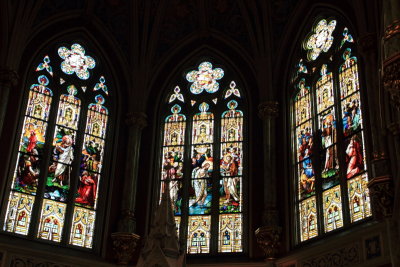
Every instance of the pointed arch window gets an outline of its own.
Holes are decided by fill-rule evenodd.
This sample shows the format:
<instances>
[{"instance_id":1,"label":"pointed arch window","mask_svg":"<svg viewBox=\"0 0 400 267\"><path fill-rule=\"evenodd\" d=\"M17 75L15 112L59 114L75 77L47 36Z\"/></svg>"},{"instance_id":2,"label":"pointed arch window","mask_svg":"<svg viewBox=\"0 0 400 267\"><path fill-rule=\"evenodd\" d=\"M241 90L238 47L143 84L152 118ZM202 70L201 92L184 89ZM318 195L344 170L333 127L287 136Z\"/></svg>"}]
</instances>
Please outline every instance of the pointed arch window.
<instances>
[{"instance_id":1,"label":"pointed arch window","mask_svg":"<svg viewBox=\"0 0 400 267\"><path fill-rule=\"evenodd\" d=\"M343 227L371 216L369 193L367 188L368 174L366 155L364 114L362 108L362 99L363 90L359 77L357 50L354 40L350 31L339 19L332 18L318 20L311 31L304 40L300 58L296 66L291 83L294 89L292 121L293 167L295 180L298 239L302 242Z\"/></svg>"},{"instance_id":2,"label":"pointed arch window","mask_svg":"<svg viewBox=\"0 0 400 267\"><path fill-rule=\"evenodd\" d=\"M18 141L15 164L10 175L10 191L6 203L7 207L3 218L3 231L42 240L46 240L62 244L88 248L92 248L93 244L99 198L99 189L103 185L105 151L107 147L109 111L105 103L109 96L106 80L98 66L100 61L88 55L82 45L75 43L71 45L52 47L32 69L30 76L35 81L29 87Z\"/></svg>"},{"instance_id":3,"label":"pointed arch window","mask_svg":"<svg viewBox=\"0 0 400 267\"><path fill-rule=\"evenodd\" d=\"M187 240L187 253L192 254L243 253L243 215L244 209L243 198L243 190L245 167L244 145L246 140L244 135L245 109L243 97L234 80L223 80L226 70L219 68L213 68L212 63L205 61L200 63L197 70L187 72L185 78L168 95L164 108L163 125L163 141L160 151L160 200L166 185L165 180L170 179L170 194L179 236Z\"/></svg>"}]
</instances>

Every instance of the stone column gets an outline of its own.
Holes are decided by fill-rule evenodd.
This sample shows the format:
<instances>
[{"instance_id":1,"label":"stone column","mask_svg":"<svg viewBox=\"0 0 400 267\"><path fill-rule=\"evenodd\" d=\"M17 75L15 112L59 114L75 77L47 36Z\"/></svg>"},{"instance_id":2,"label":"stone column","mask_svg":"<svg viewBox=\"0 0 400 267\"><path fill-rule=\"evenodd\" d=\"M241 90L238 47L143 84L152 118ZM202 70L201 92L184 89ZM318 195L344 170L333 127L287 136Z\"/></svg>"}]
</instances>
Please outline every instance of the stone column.
<instances>
[{"instance_id":1,"label":"stone column","mask_svg":"<svg viewBox=\"0 0 400 267\"><path fill-rule=\"evenodd\" d=\"M139 157L142 129L147 126L147 116L141 112L133 112L127 114L125 121L129 128L129 137L127 149L127 158L124 183L123 187L121 208L120 217L118 224L118 232L112 233L113 245L118 264L123 265L127 265L132 258L139 240L141 236L135 234L136 230L135 208L136 204L136 196L138 173Z\"/></svg>"},{"instance_id":2,"label":"stone column","mask_svg":"<svg viewBox=\"0 0 400 267\"><path fill-rule=\"evenodd\" d=\"M255 233L257 242L264 252L266 257L267 264L273 266L273 261L276 257L279 251L280 241L282 228L279 225L278 211L276 205L277 199L276 190L276 149L275 142L276 144L275 129L275 121L278 116L278 102L272 101L267 101L260 104L258 108L259 110L259 116L262 120L263 128L263 144L264 152L263 150L264 182L264 200L263 221L263 225L256 230Z\"/></svg>"},{"instance_id":3,"label":"stone column","mask_svg":"<svg viewBox=\"0 0 400 267\"><path fill-rule=\"evenodd\" d=\"M396 183L391 178L383 176L373 184L369 183L374 187L371 191L371 193L375 192L375 196L371 194L374 206L377 201L380 207L383 212L377 212L381 217L386 219L388 232L390 251L393 266L400 266L400 247L398 244L400 241L400 229L399 225L400 221L400 188L399 175L400 171L398 166L399 156L399 142L400 102L400 2L397 0L384 0L382 3L382 13L384 30L382 38L382 60L382 82L385 91L389 93L391 100L391 105L388 109L391 114L388 129L393 136L396 154L391 161L396 169L394 176ZM383 166L377 170L383 170L388 167Z\"/></svg>"},{"instance_id":4,"label":"stone column","mask_svg":"<svg viewBox=\"0 0 400 267\"><path fill-rule=\"evenodd\" d=\"M0 137L1 137L3 125L4 125L4 120L8 102L9 98L10 90L11 92L12 88L16 86L18 82L18 76L16 72L9 69L0 69Z\"/></svg>"}]
</instances>

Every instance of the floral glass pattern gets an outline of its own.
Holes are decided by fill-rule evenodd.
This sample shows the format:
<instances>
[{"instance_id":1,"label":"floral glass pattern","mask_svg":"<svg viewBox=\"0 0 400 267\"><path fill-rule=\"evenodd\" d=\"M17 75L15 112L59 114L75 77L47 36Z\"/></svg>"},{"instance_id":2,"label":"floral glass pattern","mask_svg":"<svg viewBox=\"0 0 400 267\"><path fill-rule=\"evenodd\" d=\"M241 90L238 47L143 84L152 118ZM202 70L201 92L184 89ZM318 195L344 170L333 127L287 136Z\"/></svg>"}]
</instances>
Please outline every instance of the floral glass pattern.
<instances>
[{"instance_id":1,"label":"floral glass pattern","mask_svg":"<svg viewBox=\"0 0 400 267\"><path fill-rule=\"evenodd\" d=\"M323 52L327 52L331 47L333 42L333 38L332 34L337 24L336 20L332 20L328 23L326 19L323 19L318 22L313 31L310 37L306 40L304 49L308 50L308 59L313 60L317 59L319 55Z\"/></svg>"},{"instance_id":2,"label":"floral glass pattern","mask_svg":"<svg viewBox=\"0 0 400 267\"><path fill-rule=\"evenodd\" d=\"M73 44L70 51L67 47L59 47L58 52L59 56L64 60L61 64L61 70L66 74L70 75L74 73L82 80L87 80L90 76L88 69L93 69L96 64L95 60L89 56L85 56L85 49L79 44Z\"/></svg>"},{"instance_id":3,"label":"floral glass pattern","mask_svg":"<svg viewBox=\"0 0 400 267\"><path fill-rule=\"evenodd\" d=\"M223 69L219 68L212 69L212 64L209 62L204 62L199 65L198 71L193 71L189 72L186 76L187 81L192 83L190 90L193 94L200 94L205 90L209 93L213 93L217 92L219 88L219 83L216 81L221 79L224 75Z\"/></svg>"}]
</instances>

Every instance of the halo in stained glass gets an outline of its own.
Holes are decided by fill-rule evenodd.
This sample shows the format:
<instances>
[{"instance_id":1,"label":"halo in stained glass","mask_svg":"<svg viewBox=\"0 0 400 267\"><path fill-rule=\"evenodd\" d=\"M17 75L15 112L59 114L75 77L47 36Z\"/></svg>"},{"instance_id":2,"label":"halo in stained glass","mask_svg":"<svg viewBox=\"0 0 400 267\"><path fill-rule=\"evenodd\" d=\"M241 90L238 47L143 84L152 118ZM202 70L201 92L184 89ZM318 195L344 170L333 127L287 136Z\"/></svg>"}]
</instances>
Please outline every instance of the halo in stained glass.
<instances>
[{"instance_id":1,"label":"halo in stained glass","mask_svg":"<svg viewBox=\"0 0 400 267\"><path fill-rule=\"evenodd\" d=\"M70 51L67 47L59 47L58 52L59 56L64 60L61 64L61 68L64 73L71 75L75 72L79 79L85 80L88 79L90 76L88 69L93 69L96 64L95 60L89 56L85 56L85 49L79 44L73 44Z\"/></svg>"},{"instance_id":2,"label":"halo in stained glass","mask_svg":"<svg viewBox=\"0 0 400 267\"><path fill-rule=\"evenodd\" d=\"M197 71L190 71L186 76L187 81L192 82L190 90L193 94L200 94L205 90L209 93L213 93L217 92L219 88L219 83L216 81L221 79L224 75L224 71L220 68L212 69L212 64L209 62L202 62L199 66Z\"/></svg>"},{"instance_id":3,"label":"halo in stained glass","mask_svg":"<svg viewBox=\"0 0 400 267\"><path fill-rule=\"evenodd\" d=\"M171 108L171 112L174 113L179 113L181 111L181 107L177 104L176 104Z\"/></svg>"},{"instance_id":4,"label":"halo in stained glass","mask_svg":"<svg viewBox=\"0 0 400 267\"><path fill-rule=\"evenodd\" d=\"M38 77L38 81L41 85L45 86L49 84L49 79L44 75L42 75Z\"/></svg>"},{"instance_id":5,"label":"halo in stained glass","mask_svg":"<svg viewBox=\"0 0 400 267\"><path fill-rule=\"evenodd\" d=\"M234 100L232 100L227 103L227 107L232 110L236 108L238 105L238 103Z\"/></svg>"},{"instance_id":6,"label":"halo in stained glass","mask_svg":"<svg viewBox=\"0 0 400 267\"><path fill-rule=\"evenodd\" d=\"M105 102L105 98L101 95L96 95L95 98L96 103L99 104L104 104Z\"/></svg>"},{"instance_id":7,"label":"halo in stained glass","mask_svg":"<svg viewBox=\"0 0 400 267\"><path fill-rule=\"evenodd\" d=\"M199 110L202 112L207 112L209 108L209 105L206 103L204 102L199 105Z\"/></svg>"},{"instance_id":8,"label":"halo in stained glass","mask_svg":"<svg viewBox=\"0 0 400 267\"><path fill-rule=\"evenodd\" d=\"M78 91L76 87L73 85L69 85L67 88L68 93L71 95L76 95Z\"/></svg>"},{"instance_id":9,"label":"halo in stained glass","mask_svg":"<svg viewBox=\"0 0 400 267\"><path fill-rule=\"evenodd\" d=\"M105 85L106 80L105 80L104 76L101 76L99 80L99 83L96 83L95 88L94 86L93 91L95 91L102 90L107 96L108 94L108 89L107 85Z\"/></svg>"},{"instance_id":10,"label":"halo in stained glass","mask_svg":"<svg viewBox=\"0 0 400 267\"><path fill-rule=\"evenodd\" d=\"M305 50L309 50L308 53L308 60L313 60L317 59L319 55L323 52L327 52L330 48L333 42L333 38L332 34L336 26L336 20L332 20L328 23L326 19L323 19L318 22L313 31L311 35L306 41L304 47Z\"/></svg>"}]
</instances>

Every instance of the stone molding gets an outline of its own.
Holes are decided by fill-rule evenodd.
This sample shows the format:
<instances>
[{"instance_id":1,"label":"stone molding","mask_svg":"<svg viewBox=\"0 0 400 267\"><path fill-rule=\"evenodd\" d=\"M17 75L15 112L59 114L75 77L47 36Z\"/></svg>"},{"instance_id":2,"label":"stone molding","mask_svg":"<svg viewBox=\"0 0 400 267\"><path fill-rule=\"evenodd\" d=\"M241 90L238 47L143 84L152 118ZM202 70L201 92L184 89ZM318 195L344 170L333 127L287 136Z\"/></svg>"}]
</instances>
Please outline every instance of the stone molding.
<instances>
[{"instance_id":1,"label":"stone molding","mask_svg":"<svg viewBox=\"0 0 400 267\"><path fill-rule=\"evenodd\" d=\"M264 120L278 117L279 115L279 103L275 101L267 101L260 103L258 107L258 114L260 118Z\"/></svg>"},{"instance_id":2,"label":"stone molding","mask_svg":"<svg viewBox=\"0 0 400 267\"><path fill-rule=\"evenodd\" d=\"M397 54L384 62L383 71L383 75L382 79L384 87L385 90L388 91L395 107L398 109L400 108L400 53L397 53Z\"/></svg>"},{"instance_id":3,"label":"stone molding","mask_svg":"<svg viewBox=\"0 0 400 267\"><path fill-rule=\"evenodd\" d=\"M388 217L392 216L393 212L394 196L394 191L392 177L388 176L375 177L371 180L370 180L368 184L368 188L370 193L371 203L373 211L373 214L376 220L382 220Z\"/></svg>"},{"instance_id":4,"label":"stone molding","mask_svg":"<svg viewBox=\"0 0 400 267\"><path fill-rule=\"evenodd\" d=\"M0 69L0 84L3 85L5 84L11 86L16 86L18 83L19 78L18 73L10 69L4 68L6 69Z\"/></svg>"},{"instance_id":5,"label":"stone molding","mask_svg":"<svg viewBox=\"0 0 400 267\"><path fill-rule=\"evenodd\" d=\"M142 129L146 127L147 125L147 116L145 113L141 112L131 112L126 115L125 123L130 127L136 127L140 129Z\"/></svg>"},{"instance_id":6,"label":"stone molding","mask_svg":"<svg viewBox=\"0 0 400 267\"><path fill-rule=\"evenodd\" d=\"M132 258L136 249L139 239L140 241L140 236L136 234L132 233L122 232L116 232L111 234L111 237L113 241L113 249L115 256L119 265L127 265Z\"/></svg>"},{"instance_id":7,"label":"stone molding","mask_svg":"<svg viewBox=\"0 0 400 267\"><path fill-rule=\"evenodd\" d=\"M400 33L400 20L395 20L395 21L387 26L384 33L383 40L386 41L392 38L396 35Z\"/></svg>"},{"instance_id":8,"label":"stone molding","mask_svg":"<svg viewBox=\"0 0 400 267\"><path fill-rule=\"evenodd\" d=\"M256 241L259 246L263 251L266 257L266 260L272 260L276 259L279 251L280 243L282 228L278 226L262 226L255 231Z\"/></svg>"},{"instance_id":9,"label":"stone molding","mask_svg":"<svg viewBox=\"0 0 400 267\"><path fill-rule=\"evenodd\" d=\"M348 246L340 248L334 251L329 252L311 259L304 260L301 266L304 267L309 267L332 266L352 266L358 264L362 262L362 254L361 247L359 243L355 243Z\"/></svg>"}]
</instances>

